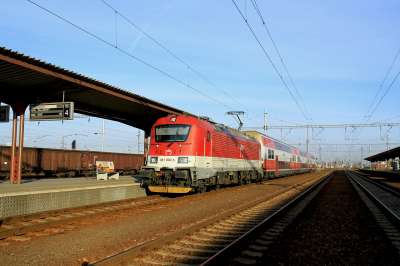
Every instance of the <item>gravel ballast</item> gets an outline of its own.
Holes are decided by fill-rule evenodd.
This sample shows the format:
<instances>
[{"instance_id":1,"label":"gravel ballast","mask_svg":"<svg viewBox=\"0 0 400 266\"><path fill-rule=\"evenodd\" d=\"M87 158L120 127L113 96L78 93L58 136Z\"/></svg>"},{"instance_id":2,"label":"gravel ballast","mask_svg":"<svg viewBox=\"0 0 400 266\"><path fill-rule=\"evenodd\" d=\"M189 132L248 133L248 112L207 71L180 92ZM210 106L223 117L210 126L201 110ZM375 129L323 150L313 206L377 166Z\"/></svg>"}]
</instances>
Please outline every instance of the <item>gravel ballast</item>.
<instances>
[{"instance_id":1,"label":"gravel ballast","mask_svg":"<svg viewBox=\"0 0 400 266\"><path fill-rule=\"evenodd\" d=\"M344 173L340 171L335 174L310 203L292 222L279 237L275 239L268 252L259 265L381 265L400 265L400 257L399 252L388 238Z\"/></svg>"},{"instance_id":2,"label":"gravel ballast","mask_svg":"<svg viewBox=\"0 0 400 266\"><path fill-rule=\"evenodd\" d=\"M23 242L12 243L8 246L0 247L0 265L81 265L84 260L91 261L98 260L133 247L164 235L243 204L265 195L270 194L283 188L310 178L323 172L306 175L301 175L282 179L272 180L267 184L246 186L237 190L224 190L207 193L200 197L185 197L180 201L173 203L169 203L124 214L90 220L88 226L79 226L73 229L61 233L43 237L39 237Z\"/></svg>"}]
</instances>

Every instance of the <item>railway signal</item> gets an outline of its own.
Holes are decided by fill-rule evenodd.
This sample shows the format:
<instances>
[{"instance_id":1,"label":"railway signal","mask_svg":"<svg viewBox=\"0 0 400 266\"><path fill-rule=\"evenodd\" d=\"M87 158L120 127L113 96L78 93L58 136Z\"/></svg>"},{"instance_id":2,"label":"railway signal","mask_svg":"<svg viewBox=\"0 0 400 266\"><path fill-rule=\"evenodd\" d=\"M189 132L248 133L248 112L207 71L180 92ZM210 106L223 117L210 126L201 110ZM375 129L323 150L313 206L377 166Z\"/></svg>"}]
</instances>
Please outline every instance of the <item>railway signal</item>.
<instances>
[{"instance_id":1,"label":"railway signal","mask_svg":"<svg viewBox=\"0 0 400 266\"><path fill-rule=\"evenodd\" d=\"M57 102L53 103L49 103L33 104L29 105L30 112L29 113L29 121L40 121L63 120L73 120L74 108L74 102Z\"/></svg>"},{"instance_id":2,"label":"railway signal","mask_svg":"<svg viewBox=\"0 0 400 266\"><path fill-rule=\"evenodd\" d=\"M10 106L0 106L0 122L9 122L9 114Z\"/></svg>"}]
</instances>

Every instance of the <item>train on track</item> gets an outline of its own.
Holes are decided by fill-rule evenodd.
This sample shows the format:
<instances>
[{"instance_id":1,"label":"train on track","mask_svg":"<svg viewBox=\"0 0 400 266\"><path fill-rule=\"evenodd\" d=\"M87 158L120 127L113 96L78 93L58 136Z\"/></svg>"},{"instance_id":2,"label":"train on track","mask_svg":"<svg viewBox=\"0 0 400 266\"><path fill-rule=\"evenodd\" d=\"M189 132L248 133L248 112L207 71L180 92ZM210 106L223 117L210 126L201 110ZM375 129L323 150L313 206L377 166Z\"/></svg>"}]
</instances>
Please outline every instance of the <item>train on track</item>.
<instances>
[{"instance_id":1,"label":"train on track","mask_svg":"<svg viewBox=\"0 0 400 266\"><path fill-rule=\"evenodd\" d=\"M79 150L54 149L42 148L24 147L22 155L22 174L36 174L43 173L49 177L55 175L59 177L67 176L71 177L83 175L88 176L94 176L96 169L96 161L110 161L114 162L114 170L123 174L136 174L144 163L144 154L135 154L104 152ZM10 177L11 157L11 146L0 146L0 177L8 179ZM17 152L18 155L18 147Z\"/></svg>"},{"instance_id":2,"label":"train on track","mask_svg":"<svg viewBox=\"0 0 400 266\"><path fill-rule=\"evenodd\" d=\"M175 193L204 192L208 189L218 189L222 185L241 185L247 183L265 180L270 178L304 173L316 170L316 158L312 155L299 150L255 131L241 131L224 126L205 119L180 115L170 115L158 120L152 127L149 151L147 158L147 164L141 168L140 173L142 180L141 185L150 192L161 193Z\"/></svg>"}]
</instances>

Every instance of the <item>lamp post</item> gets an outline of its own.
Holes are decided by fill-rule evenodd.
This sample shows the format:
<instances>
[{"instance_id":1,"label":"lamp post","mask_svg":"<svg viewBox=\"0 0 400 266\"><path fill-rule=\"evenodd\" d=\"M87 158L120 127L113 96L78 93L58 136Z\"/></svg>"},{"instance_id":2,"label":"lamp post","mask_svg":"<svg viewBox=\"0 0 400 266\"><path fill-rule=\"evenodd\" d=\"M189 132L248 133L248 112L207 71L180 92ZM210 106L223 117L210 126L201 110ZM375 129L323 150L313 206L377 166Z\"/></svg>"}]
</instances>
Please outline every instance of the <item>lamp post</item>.
<instances>
[{"instance_id":1,"label":"lamp post","mask_svg":"<svg viewBox=\"0 0 400 266\"><path fill-rule=\"evenodd\" d=\"M64 139L65 137L77 135L84 136L88 137L88 135L80 134L71 134L63 136L62 135L61 149L65 149L65 144Z\"/></svg>"}]
</instances>

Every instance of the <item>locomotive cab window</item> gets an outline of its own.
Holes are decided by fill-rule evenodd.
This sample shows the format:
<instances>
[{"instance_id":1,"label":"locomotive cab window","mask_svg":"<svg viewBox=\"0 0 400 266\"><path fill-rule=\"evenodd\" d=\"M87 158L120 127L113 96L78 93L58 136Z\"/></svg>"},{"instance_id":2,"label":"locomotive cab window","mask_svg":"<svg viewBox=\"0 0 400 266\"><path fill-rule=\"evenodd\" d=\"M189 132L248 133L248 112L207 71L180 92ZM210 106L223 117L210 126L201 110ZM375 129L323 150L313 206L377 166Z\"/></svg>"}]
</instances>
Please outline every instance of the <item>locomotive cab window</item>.
<instances>
[{"instance_id":1,"label":"locomotive cab window","mask_svg":"<svg viewBox=\"0 0 400 266\"><path fill-rule=\"evenodd\" d=\"M210 140L210 133L211 132L207 131L207 142L211 141Z\"/></svg>"},{"instance_id":2,"label":"locomotive cab window","mask_svg":"<svg viewBox=\"0 0 400 266\"><path fill-rule=\"evenodd\" d=\"M155 130L156 142L185 142L187 139L192 125L167 124L165 125L160 125L155 127Z\"/></svg>"}]
</instances>

